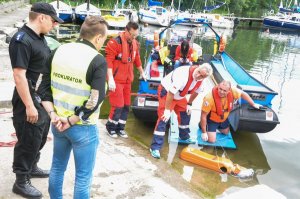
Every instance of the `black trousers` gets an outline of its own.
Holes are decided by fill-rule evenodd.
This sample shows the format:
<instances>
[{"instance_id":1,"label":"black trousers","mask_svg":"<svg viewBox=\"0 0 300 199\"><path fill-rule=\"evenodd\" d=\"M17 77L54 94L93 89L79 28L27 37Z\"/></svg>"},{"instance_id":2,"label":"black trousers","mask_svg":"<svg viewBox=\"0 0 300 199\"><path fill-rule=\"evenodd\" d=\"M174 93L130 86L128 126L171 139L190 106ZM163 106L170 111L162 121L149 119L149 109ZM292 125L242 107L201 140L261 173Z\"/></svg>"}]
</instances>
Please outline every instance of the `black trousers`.
<instances>
[{"instance_id":1,"label":"black trousers","mask_svg":"<svg viewBox=\"0 0 300 199\"><path fill-rule=\"evenodd\" d=\"M32 166L38 162L40 157L40 151L46 143L49 130L50 126L50 119L47 113L41 105L37 103L34 103L38 111L38 119L37 123L33 124L29 123L25 120L15 119L13 117L13 124L16 131L16 136L17 134L18 141L15 146L14 151L13 172L17 174L28 174L31 172Z\"/></svg>"}]
</instances>

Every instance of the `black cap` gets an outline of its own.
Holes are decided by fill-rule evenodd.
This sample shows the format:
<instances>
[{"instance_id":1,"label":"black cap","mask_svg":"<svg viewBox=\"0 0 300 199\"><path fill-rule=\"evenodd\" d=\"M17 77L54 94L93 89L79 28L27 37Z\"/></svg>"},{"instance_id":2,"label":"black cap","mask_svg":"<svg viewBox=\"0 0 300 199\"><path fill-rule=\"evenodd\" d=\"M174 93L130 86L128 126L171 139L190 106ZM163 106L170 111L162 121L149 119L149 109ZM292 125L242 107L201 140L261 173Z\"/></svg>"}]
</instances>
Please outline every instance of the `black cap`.
<instances>
[{"instance_id":1,"label":"black cap","mask_svg":"<svg viewBox=\"0 0 300 199\"><path fill-rule=\"evenodd\" d=\"M52 5L47 3L39 2L35 3L34 3L31 8L31 11L44 14L51 16L55 21L59 23L63 23L64 21L58 17L56 11Z\"/></svg>"}]
</instances>

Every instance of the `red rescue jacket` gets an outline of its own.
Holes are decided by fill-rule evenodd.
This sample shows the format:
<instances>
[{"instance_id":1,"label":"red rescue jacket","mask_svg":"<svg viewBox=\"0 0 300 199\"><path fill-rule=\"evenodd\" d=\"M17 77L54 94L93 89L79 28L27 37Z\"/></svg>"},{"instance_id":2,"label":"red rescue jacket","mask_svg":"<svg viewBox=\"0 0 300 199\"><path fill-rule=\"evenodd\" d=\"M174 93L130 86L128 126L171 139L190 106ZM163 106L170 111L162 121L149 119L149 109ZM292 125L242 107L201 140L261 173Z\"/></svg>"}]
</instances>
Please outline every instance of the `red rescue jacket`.
<instances>
[{"instance_id":1,"label":"red rescue jacket","mask_svg":"<svg viewBox=\"0 0 300 199\"><path fill-rule=\"evenodd\" d=\"M178 45L176 49L175 55L174 59L175 61L181 59L179 58L183 58L183 56L181 54L181 45ZM193 49L190 47L186 58L190 60L191 61L192 61L192 57L191 56L193 52Z\"/></svg>"},{"instance_id":2,"label":"red rescue jacket","mask_svg":"<svg viewBox=\"0 0 300 199\"><path fill-rule=\"evenodd\" d=\"M133 63L134 65L135 63L136 67L141 67L141 63L139 51L139 46L138 42L134 39L131 44L128 43L125 34L125 32L121 32L116 38L110 39L107 45L105 50L106 54L106 59L108 66L108 68L112 68L114 79L116 83L130 83L132 82L134 78L133 69Z\"/></svg>"}]
</instances>

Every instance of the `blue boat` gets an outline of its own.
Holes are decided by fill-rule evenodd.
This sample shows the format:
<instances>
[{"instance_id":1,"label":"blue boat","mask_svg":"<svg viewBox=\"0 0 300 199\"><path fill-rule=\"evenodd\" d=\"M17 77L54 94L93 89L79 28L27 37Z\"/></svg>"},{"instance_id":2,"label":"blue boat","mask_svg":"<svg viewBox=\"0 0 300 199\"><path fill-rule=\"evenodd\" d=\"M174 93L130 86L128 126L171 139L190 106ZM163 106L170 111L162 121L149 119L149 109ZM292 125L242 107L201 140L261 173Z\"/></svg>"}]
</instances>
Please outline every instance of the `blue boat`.
<instances>
[{"instance_id":1,"label":"blue boat","mask_svg":"<svg viewBox=\"0 0 300 199\"><path fill-rule=\"evenodd\" d=\"M278 28L283 28L296 30L300 30L300 13L296 13L289 15L284 14L282 13L278 13L278 14L274 16L270 16L264 17L263 22L264 25Z\"/></svg>"},{"instance_id":2,"label":"blue boat","mask_svg":"<svg viewBox=\"0 0 300 199\"><path fill-rule=\"evenodd\" d=\"M261 104L264 108L260 110L252 109L246 101L240 100L236 103L232 112L229 118L233 131L244 131L256 133L265 133L270 131L275 128L279 121L278 117L272 109L272 101L277 93L253 77L225 51L219 52L220 43L224 39L206 22L194 22L197 27L195 32L190 28L185 35L178 34L179 28L173 28L176 24L183 23L183 21L177 20L162 30L159 34L159 42L162 46L164 40L166 44L159 52L159 57L161 62L157 66L153 67L153 63L157 57L154 50L149 57L145 69L147 76L147 81L140 80L138 94L133 101L132 108L134 115L139 119L145 121L155 122L157 118L157 109L158 105L157 94L157 89L161 80L166 74L172 70L172 67L168 59L172 60L174 56L176 47L180 44L182 40L187 38L192 42L193 52L193 58L194 64L200 64L205 62L211 64L214 70L213 79L214 84L220 83L223 79L230 80L233 84L246 92L251 96L255 103ZM202 54L202 49L199 43L205 46ZM175 37L170 37L170 33L174 33ZM167 49L166 54L163 49Z\"/></svg>"},{"instance_id":3,"label":"blue boat","mask_svg":"<svg viewBox=\"0 0 300 199\"><path fill-rule=\"evenodd\" d=\"M61 1L57 0L58 1L54 1L50 3L53 6L57 13L60 19L61 18L64 22L65 23L71 23L73 20L73 11L71 6Z\"/></svg>"},{"instance_id":4,"label":"blue boat","mask_svg":"<svg viewBox=\"0 0 300 199\"><path fill-rule=\"evenodd\" d=\"M83 23L86 17L87 16L91 15L96 16L101 16L101 12L100 9L95 6L91 4L90 5L90 0L88 0L87 3L84 3L80 5L75 8L75 15L76 23L80 23L79 24Z\"/></svg>"}]
</instances>

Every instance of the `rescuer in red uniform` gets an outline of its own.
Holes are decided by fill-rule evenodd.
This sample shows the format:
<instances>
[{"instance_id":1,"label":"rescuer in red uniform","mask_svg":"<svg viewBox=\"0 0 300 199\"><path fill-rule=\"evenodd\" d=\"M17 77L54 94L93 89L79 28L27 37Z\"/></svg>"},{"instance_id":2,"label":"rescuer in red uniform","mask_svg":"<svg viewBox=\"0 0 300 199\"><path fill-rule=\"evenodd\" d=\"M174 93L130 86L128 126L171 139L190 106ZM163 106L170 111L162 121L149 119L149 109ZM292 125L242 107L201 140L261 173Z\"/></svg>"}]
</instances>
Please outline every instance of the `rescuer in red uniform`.
<instances>
[{"instance_id":1,"label":"rescuer in red uniform","mask_svg":"<svg viewBox=\"0 0 300 199\"><path fill-rule=\"evenodd\" d=\"M118 135L124 138L128 137L124 129L125 127L130 105L131 84L134 78L133 69L134 63L143 79L146 80L146 77L143 70L141 60L140 61L139 44L136 38L139 33L139 28L137 23L133 22L129 22L126 26L125 31L121 33L116 37L112 39L107 43L106 52L106 58L108 66L108 74L109 96L109 100L111 107L109 116L108 121L106 124L106 128L110 136L116 138L118 137Z\"/></svg>"}]
</instances>

